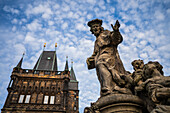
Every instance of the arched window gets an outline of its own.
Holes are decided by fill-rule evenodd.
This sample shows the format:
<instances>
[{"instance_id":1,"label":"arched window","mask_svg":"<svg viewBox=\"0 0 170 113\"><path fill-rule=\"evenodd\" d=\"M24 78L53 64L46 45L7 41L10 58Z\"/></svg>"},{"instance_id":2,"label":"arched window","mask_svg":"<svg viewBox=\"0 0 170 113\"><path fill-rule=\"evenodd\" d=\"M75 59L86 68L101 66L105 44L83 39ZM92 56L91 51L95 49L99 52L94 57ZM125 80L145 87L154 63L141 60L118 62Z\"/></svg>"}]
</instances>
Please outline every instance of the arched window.
<instances>
[{"instance_id":1,"label":"arched window","mask_svg":"<svg viewBox=\"0 0 170 113\"><path fill-rule=\"evenodd\" d=\"M44 98L44 104L48 104L49 96L45 95Z\"/></svg>"},{"instance_id":2,"label":"arched window","mask_svg":"<svg viewBox=\"0 0 170 113\"><path fill-rule=\"evenodd\" d=\"M23 103L24 97L26 95L20 95L18 103Z\"/></svg>"},{"instance_id":3,"label":"arched window","mask_svg":"<svg viewBox=\"0 0 170 113\"><path fill-rule=\"evenodd\" d=\"M77 110L77 108L78 107L74 106L74 110Z\"/></svg>"},{"instance_id":4,"label":"arched window","mask_svg":"<svg viewBox=\"0 0 170 113\"><path fill-rule=\"evenodd\" d=\"M26 95L25 103L29 103L30 101L30 99L31 95Z\"/></svg>"},{"instance_id":5,"label":"arched window","mask_svg":"<svg viewBox=\"0 0 170 113\"><path fill-rule=\"evenodd\" d=\"M50 96L50 104L54 104L55 96Z\"/></svg>"}]
</instances>

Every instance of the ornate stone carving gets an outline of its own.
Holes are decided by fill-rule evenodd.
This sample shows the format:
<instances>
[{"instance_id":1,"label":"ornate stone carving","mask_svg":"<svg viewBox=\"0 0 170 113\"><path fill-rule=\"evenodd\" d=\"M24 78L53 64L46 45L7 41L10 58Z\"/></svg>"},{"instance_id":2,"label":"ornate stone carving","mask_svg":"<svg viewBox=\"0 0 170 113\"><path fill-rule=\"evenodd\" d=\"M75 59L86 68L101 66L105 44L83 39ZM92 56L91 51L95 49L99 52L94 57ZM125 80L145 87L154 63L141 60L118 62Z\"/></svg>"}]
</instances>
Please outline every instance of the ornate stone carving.
<instances>
[{"instance_id":1,"label":"ornate stone carving","mask_svg":"<svg viewBox=\"0 0 170 113\"><path fill-rule=\"evenodd\" d=\"M92 29L89 30L96 36L95 46L94 47L94 51L91 57L87 58L88 69L96 68L98 79L100 83L101 89L100 93L101 95L99 99L95 103L91 103L91 107L87 107L84 109L84 113L118 113L116 112L122 113L126 112L131 113L170 113L170 76L164 76L162 71L163 67L159 62L151 62L151 61L144 65L143 60L135 60L131 63L135 71L132 73L126 71L120 58L118 53L117 46L121 43L123 39L119 31L120 24L116 20L115 26L111 25L113 29L113 31L104 30L102 26L102 20L96 19L88 22L88 26Z\"/></svg>"},{"instance_id":2,"label":"ornate stone carving","mask_svg":"<svg viewBox=\"0 0 170 113\"><path fill-rule=\"evenodd\" d=\"M112 24L113 31L106 30L105 31L103 27L101 27L102 23L102 20L98 19L96 19L88 22L88 26L90 27L90 31L96 36L95 46L94 47L94 51L91 57L87 58L87 61L88 69L91 69L96 68L97 75L101 86L101 96L102 96L113 93L124 93L128 94L131 93L130 90L129 90L125 88L121 88L125 85L125 81L120 76L126 74L123 64L119 56L118 49L117 51L117 46L122 42L123 38L119 31L120 23L119 25L118 19L113 27L113 25Z\"/></svg>"},{"instance_id":3,"label":"ornate stone carving","mask_svg":"<svg viewBox=\"0 0 170 113\"><path fill-rule=\"evenodd\" d=\"M159 113L163 113L158 111L164 111L164 113L169 112L170 112L170 106L166 106L169 105L170 105L170 76L163 76L163 72L162 70L163 66L158 62L151 62L151 61L146 64L145 63L144 70L144 76L146 80L143 84L149 99L154 103L156 107L148 110L151 111L151 109L153 113L156 113L156 111Z\"/></svg>"}]
</instances>

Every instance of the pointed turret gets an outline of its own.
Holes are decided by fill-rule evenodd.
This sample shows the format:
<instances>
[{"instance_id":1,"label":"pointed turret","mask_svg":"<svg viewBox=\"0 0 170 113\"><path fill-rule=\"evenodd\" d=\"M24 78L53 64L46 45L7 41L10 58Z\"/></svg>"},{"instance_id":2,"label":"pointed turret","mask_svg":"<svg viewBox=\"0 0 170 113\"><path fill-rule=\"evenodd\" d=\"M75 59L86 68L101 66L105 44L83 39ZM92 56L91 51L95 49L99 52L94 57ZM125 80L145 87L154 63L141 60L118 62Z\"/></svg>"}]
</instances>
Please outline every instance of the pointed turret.
<instances>
[{"instance_id":1,"label":"pointed turret","mask_svg":"<svg viewBox=\"0 0 170 113\"><path fill-rule=\"evenodd\" d=\"M68 56L66 56L66 62L64 71L69 71L68 62Z\"/></svg>"},{"instance_id":2,"label":"pointed turret","mask_svg":"<svg viewBox=\"0 0 170 113\"><path fill-rule=\"evenodd\" d=\"M76 78L73 67L73 62L71 62L71 65L70 76L69 89L72 90L78 90L78 80L77 82Z\"/></svg>"},{"instance_id":3,"label":"pointed turret","mask_svg":"<svg viewBox=\"0 0 170 113\"><path fill-rule=\"evenodd\" d=\"M70 82L77 82L76 78L73 67L73 62L72 60L71 64L70 77Z\"/></svg>"},{"instance_id":4,"label":"pointed turret","mask_svg":"<svg viewBox=\"0 0 170 113\"><path fill-rule=\"evenodd\" d=\"M23 53L21 60L19 62L15 68L21 68L22 64L23 58L25 54Z\"/></svg>"}]
</instances>

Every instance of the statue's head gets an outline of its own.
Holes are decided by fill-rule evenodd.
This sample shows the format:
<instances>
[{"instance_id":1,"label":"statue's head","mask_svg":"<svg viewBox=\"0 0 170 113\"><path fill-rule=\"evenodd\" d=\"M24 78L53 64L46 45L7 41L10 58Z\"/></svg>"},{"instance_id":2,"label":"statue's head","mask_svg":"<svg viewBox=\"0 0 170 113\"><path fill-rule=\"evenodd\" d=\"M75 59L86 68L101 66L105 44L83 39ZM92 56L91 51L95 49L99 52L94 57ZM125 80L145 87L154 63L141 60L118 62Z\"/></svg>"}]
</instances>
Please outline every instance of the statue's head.
<instances>
[{"instance_id":1,"label":"statue's head","mask_svg":"<svg viewBox=\"0 0 170 113\"><path fill-rule=\"evenodd\" d=\"M89 21L87 25L90 27L90 30L92 33L93 34L96 36L100 36L99 35L104 29L105 28L101 27L102 23L102 20L98 19L94 19L94 20Z\"/></svg>"},{"instance_id":2,"label":"statue's head","mask_svg":"<svg viewBox=\"0 0 170 113\"><path fill-rule=\"evenodd\" d=\"M131 63L135 71L138 69L143 69L144 65L144 64L143 60L142 60L138 59L140 60L135 60Z\"/></svg>"},{"instance_id":3,"label":"statue's head","mask_svg":"<svg viewBox=\"0 0 170 113\"><path fill-rule=\"evenodd\" d=\"M163 67L160 63L156 61L154 62L151 61L149 62L148 63L144 65L144 74L147 80L147 78L150 78L155 77L159 77L163 76L163 73L164 75L162 68L163 70Z\"/></svg>"}]
</instances>

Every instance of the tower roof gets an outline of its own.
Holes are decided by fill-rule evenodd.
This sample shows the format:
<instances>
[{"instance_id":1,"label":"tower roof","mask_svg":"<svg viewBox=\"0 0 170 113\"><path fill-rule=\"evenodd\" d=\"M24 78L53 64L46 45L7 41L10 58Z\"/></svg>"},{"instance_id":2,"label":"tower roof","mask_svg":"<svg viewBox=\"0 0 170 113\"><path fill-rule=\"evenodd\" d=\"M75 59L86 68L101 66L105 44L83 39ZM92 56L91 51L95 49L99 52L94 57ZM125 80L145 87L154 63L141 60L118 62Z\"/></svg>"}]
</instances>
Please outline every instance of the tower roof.
<instances>
[{"instance_id":1,"label":"tower roof","mask_svg":"<svg viewBox=\"0 0 170 113\"><path fill-rule=\"evenodd\" d=\"M76 78L73 67L73 61L72 64L70 72L70 81L73 82L77 82Z\"/></svg>"},{"instance_id":2,"label":"tower roof","mask_svg":"<svg viewBox=\"0 0 170 113\"><path fill-rule=\"evenodd\" d=\"M23 55L16 67L17 68L21 68L24 55L24 52Z\"/></svg>"},{"instance_id":3,"label":"tower roof","mask_svg":"<svg viewBox=\"0 0 170 113\"><path fill-rule=\"evenodd\" d=\"M57 71L58 70L57 67L57 61L56 52L54 51L43 51L39 58L34 67L34 70L44 70Z\"/></svg>"},{"instance_id":4,"label":"tower roof","mask_svg":"<svg viewBox=\"0 0 170 113\"><path fill-rule=\"evenodd\" d=\"M69 71L68 62L68 56L66 56L66 62L64 71Z\"/></svg>"}]
</instances>

